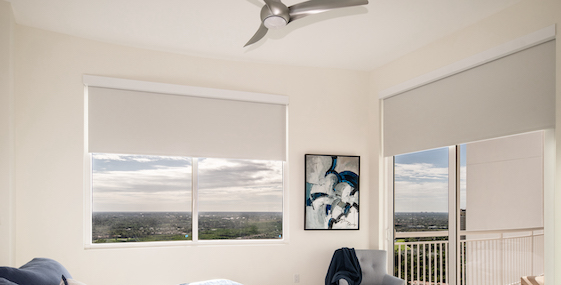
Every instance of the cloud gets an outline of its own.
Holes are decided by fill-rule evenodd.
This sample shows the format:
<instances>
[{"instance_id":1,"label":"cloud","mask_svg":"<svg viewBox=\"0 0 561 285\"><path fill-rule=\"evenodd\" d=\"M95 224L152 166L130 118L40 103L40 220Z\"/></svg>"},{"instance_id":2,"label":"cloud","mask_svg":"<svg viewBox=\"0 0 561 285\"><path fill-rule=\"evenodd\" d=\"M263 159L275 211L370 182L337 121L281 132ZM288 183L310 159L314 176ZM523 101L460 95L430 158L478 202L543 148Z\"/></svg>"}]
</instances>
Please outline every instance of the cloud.
<instances>
[{"instance_id":1,"label":"cloud","mask_svg":"<svg viewBox=\"0 0 561 285\"><path fill-rule=\"evenodd\" d=\"M398 164L396 162L394 170L395 208L395 212L444 212L448 210L448 168L440 167L436 167L432 164L424 163Z\"/></svg>"},{"instance_id":2,"label":"cloud","mask_svg":"<svg viewBox=\"0 0 561 285\"><path fill-rule=\"evenodd\" d=\"M394 172L397 179L418 180L437 180L448 179L448 168L440 167L436 167L432 164L424 163L402 164L396 163Z\"/></svg>"},{"instance_id":3,"label":"cloud","mask_svg":"<svg viewBox=\"0 0 561 285\"><path fill-rule=\"evenodd\" d=\"M189 158L125 155L102 155L96 154L94 158L93 185L94 210L105 211L156 211L185 209L184 203L190 205L191 197L191 175L192 169ZM214 211L282 211L282 162L250 160L200 159L199 164L199 193L201 210Z\"/></svg>"},{"instance_id":4,"label":"cloud","mask_svg":"<svg viewBox=\"0 0 561 285\"><path fill-rule=\"evenodd\" d=\"M163 193L124 192L120 193L94 193L94 211L134 211L138 212L159 211L167 211L180 212L191 211L191 198L190 193L177 191Z\"/></svg>"},{"instance_id":5,"label":"cloud","mask_svg":"<svg viewBox=\"0 0 561 285\"><path fill-rule=\"evenodd\" d=\"M282 172L283 166L282 162L274 161L244 160L210 159L202 159L199 164L199 204L201 211L217 211L221 209L226 209L229 211L282 211L282 189L283 182Z\"/></svg>"},{"instance_id":6,"label":"cloud","mask_svg":"<svg viewBox=\"0 0 561 285\"><path fill-rule=\"evenodd\" d=\"M149 162L153 161L152 159L143 157L135 157L131 159L138 162Z\"/></svg>"},{"instance_id":7,"label":"cloud","mask_svg":"<svg viewBox=\"0 0 561 285\"><path fill-rule=\"evenodd\" d=\"M199 161L199 183L201 188L210 189L226 187L243 186L249 187L253 186L276 185L282 182L282 162L278 161L242 160L211 159L207 158Z\"/></svg>"},{"instance_id":8,"label":"cloud","mask_svg":"<svg viewBox=\"0 0 561 285\"><path fill-rule=\"evenodd\" d=\"M159 192L173 190L180 190L191 189L191 167L171 167L165 168L161 167L156 169L148 169L132 171L102 171L93 173L93 185L95 192L120 192L133 190L137 192Z\"/></svg>"},{"instance_id":9,"label":"cloud","mask_svg":"<svg viewBox=\"0 0 561 285\"><path fill-rule=\"evenodd\" d=\"M448 167L437 167L433 164L427 163L412 163L410 164L395 164L394 176L395 182L394 186L395 190L395 212L444 212L448 211ZM460 167L460 197L461 207L465 208L466 179L467 171L465 166Z\"/></svg>"},{"instance_id":10,"label":"cloud","mask_svg":"<svg viewBox=\"0 0 561 285\"><path fill-rule=\"evenodd\" d=\"M147 169L132 171L101 171L93 173L93 198L94 210L101 211L190 211L191 207L191 190L190 167L167 167L169 168Z\"/></svg>"},{"instance_id":11,"label":"cloud","mask_svg":"<svg viewBox=\"0 0 561 285\"><path fill-rule=\"evenodd\" d=\"M407 181L395 181L395 204L396 212L445 212L448 208L448 183L443 181L437 181L418 183Z\"/></svg>"},{"instance_id":12,"label":"cloud","mask_svg":"<svg viewBox=\"0 0 561 285\"><path fill-rule=\"evenodd\" d=\"M105 153L101 154L95 153L94 155L93 153L93 158L99 160L104 160L121 161L125 161L126 159L127 158L122 155L118 154L111 154Z\"/></svg>"}]
</instances>

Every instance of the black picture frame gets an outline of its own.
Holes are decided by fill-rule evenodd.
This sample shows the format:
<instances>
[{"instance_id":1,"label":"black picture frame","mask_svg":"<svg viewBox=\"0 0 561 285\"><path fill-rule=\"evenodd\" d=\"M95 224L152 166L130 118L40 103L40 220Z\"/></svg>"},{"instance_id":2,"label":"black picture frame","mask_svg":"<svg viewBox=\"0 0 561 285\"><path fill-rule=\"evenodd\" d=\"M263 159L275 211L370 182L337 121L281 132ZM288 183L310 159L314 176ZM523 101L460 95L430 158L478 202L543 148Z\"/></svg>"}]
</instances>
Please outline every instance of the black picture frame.
<instances>
[{"instance_id":1,"label":"black picture frame","mask_svg":"<svg viewBox=\"0 0 561 285\"><path fill-rule=\"evenodd\" d=\"M360 156L344 155L305 154L305 196L304 207L305 205L304 226L305 230L360 230Z\"/></svg>"}]
</instances>

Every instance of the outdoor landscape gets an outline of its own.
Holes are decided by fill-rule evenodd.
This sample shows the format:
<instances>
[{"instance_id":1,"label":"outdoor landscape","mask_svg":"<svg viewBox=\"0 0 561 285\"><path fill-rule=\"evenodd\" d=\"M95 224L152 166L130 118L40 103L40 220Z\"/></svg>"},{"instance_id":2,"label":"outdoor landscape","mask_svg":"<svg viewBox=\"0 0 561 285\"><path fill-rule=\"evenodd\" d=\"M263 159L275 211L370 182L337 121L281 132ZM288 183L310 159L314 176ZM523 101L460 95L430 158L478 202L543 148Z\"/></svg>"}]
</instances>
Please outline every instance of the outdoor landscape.
<instances>
[{"instance_id":1,"label":"outdoor landscape","mask_svg":"<svg viewBox=\"0 0 561 285\"><path fill-rule=\"evenodd\" d=\"M92 243L138 242L184 240L192 240L192 221L190 212L94 212L92 219ZM201 212L199 216L199 240L216 239L277 239L282 238L282 213L270 212Z\"/></svg>"},{"instance_id":2,"label":"outdoor landscape","mask_svg":"<svg viewBox=\"0 0 561 285\"><path fill-rule=\"evenodd\" d=\"M448 230L448 212L396 212L394 215L394 227L397 232L408 232L431 231L439 231ZM461 208L460 213L460 230L465 230L466 210Z\"/></svg>"},{"instance_id":3,"label":"outdoor landscape","mask_svg":"<svg viewBox=\"0 0 561 285\"><path fill-rule=\"evenodd\" d=\"M448 229L448 213L434 212L396 212L394 218L395 231L400 232L407 232L430 231L440 231Z\"/></svg>"},{"instance_id":4,"label":"outdoor landscape","mask_svg":"<svg viewBox=\"0 0 561 285\"><path fill-rule=\"evenodd\" d=\"M432 237L418 237L396 238L394 248L394 274L408 280L427 280L423 277L430 276L443 276L443 279L446 283L446 268L438 265L442 265L442 261L441 257L446 260L447 251L446 247L438 246L439 242L444 242L448 240L448 236ZM396 232L427 232L448 231L448 212L396 212L394 215L394 224ZM412 270L413 264L420 259L424 265L420 270ZM461 220L465 222L465 210L461 210ZM434 284L428 282L420 281L423 284Z\"/></svg>"}]
</instances>

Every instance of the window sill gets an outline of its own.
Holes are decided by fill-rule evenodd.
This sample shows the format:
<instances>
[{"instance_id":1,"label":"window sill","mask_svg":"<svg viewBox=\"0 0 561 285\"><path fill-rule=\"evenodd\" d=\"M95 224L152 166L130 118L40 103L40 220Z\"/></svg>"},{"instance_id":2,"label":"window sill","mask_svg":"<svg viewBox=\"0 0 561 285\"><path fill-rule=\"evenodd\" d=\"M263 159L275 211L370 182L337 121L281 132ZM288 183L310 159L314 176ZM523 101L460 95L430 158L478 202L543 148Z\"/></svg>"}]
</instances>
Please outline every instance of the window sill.
<instances>
[{"instance_id":1,"label":"window sill","mask_svg":"<svg viewBox=\"0 0 561 285\"><path fill-rule=\"evenodd\" d=\"M182 241L173 241L151 242L141 242L119 243L90 244L85 244L83 248L87 250L94 249L117 249L140 248L169 247L181 247L214 246L252 246L275 245L287 245L288 241L285 239L280 239L276 240L216 240Z\"/></svg>"}]
</instances>

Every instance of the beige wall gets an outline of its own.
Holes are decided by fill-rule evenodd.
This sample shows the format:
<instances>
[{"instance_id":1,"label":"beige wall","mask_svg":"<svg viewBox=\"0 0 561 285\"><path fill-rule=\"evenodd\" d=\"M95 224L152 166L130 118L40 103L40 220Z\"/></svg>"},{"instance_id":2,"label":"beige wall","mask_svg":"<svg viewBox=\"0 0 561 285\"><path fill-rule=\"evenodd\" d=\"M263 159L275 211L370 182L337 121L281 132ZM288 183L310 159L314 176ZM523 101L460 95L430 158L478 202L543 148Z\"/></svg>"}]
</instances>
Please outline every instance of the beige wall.
<instances>
[{"instance_id":1,"label":"beige wall","mask_svg":"<svg viewBox=\"0 0 561 285\"><path fill-rule=\"evenodd\" d=\"M10 4L4 1L0 1L0 264L6 264L11 265L13 261L13 210L12 206L13 190L13 150L14 146L13 141L13 116L12 112L13 102L13 74L12 53L14 21Z\"/></svg>"},{"instance_id":2,"label":"beige wall","mask_svg":"<svg viewBox=\"0 0 561 285\"><path fill-rule=\"evenodd\" d=\"M381 155L379 91L561 21L561 0L522 0L519 4L459 32L444 38L369 73L339 70L244 63L191 57L124 47L76 38L16 25L14 53L15 71L15 175L0 175L0 195L9 195L4 185L15 177L15 189L15 244L12 248L0 247L0 257L9 249L15 251L15 265L21 265L35 256L52 257L66 265L76 278L88 284L171 284L215 277L231 278L246 284L291 284L293 273L301 274L301 284L318 284L322 281L333 250L341 246L383 248L384 235L382 231L384 206L381 175L383 162ZM84 108L82 74L89 74L206 87L286 95L290 96L289 177L287 190L289 243L283 245L217 246L84 250L83 245L83 204L85 200L83 182ZM304 153L328 153L360 155L362 159L361 176L361 231L337 232L303 231ZM561 271L561 246L554 246L561 243L561 211L554 212L554 206L561 208L561 195L545 192L546 245L556 250L547 252L548 272ZM557 143L557 184L561 186L561 143ZM9 136L9 118L0 115L0 134ZM557 72L557 110L561 113L561 73ZM8 237L11 231L0 220L0 240ZM1 0L0 15L3 22L9 5ZM557 70L561 70L561 45L557 45ZM0 23L0 42L4 43L8 36ZM9 90L11 83L0 82L0 90ZM324 110L337 110L335 120ZM0 54L6 60L5 45L1 45ZM0 65L1 75L11 71ZM10 211L1 208L0 219ZM10 148L4 143L0 147L0 152ZM0 101L11 96L0 93ZM0 167L11 166L2 160ZM557 123L561 125L561 116L557 116ZM561 142L561 134L557 133L557 141Z\"/></svg>"},{"instance_id":3,"label":"beige wall","mask_svg":"<svg viewBox=\"0 0 561 285\"><path fill-rule=\"evenodd\" d=\"M379 106L378 93L383 90L486 50L554 24L561 25L561 1L557 0L534 1L528 0L523 0L517 4L501 12L451 35L434 42L393 62L373 71L370 76L370 100L371 122L379 122ZM546 248L555 250L546 250L546 275L548 279L548 283L555 284L552 276L554 271L561 272L561 238L561 211L553 208L561 209L561 195L554 194L561 190L561 132L557 132L556 141L556 190L546 188L545 199L545 206ZM556 96L557 111L556 119L557 125L561 125L561 80L561 44L556 45ZM380 144L381 136L377 126L371 126L374 131L371 138ZM371 182L381 173L381 168L371 167ZM380 244L373 246L382 246L383 234L380 230L378 234ZM382 191L375 198L379 200L374 203L381 204ZM380 216L372 219L381 220ZM376 155L371 154L372 161ZM381 213L374 212L374 216ZM371 229L378 230L377 226Z\"/></svg>"},{"instance_id":4,"label":"beige wall","mask_svg":"<svg viewBox=\"0 0 561 285\"><path fill-rule=\"evenodd\" d=\"M304 231L304 153L316 153L360 155L363 163L362 172L368 174L367 115L368 73L364 72L245 63L191 57L107 44L21 26L16 27L15 58L16 184L16 264L20 265L37 256L50 257L62 262L77 280L90 284L174 284L212 278L229 278L248 285L291 284L295 273L300 274L301 284L317 284L324 279L333 251L342 246L368 248L370 206L366 205L371 192L367 175L361 177L361 198L366 206L362 207L360 231ZM83 74L87 74L195 86L287 95L290 99L289 112L289 167L287 191L288 243L275 245L223 246L190 246L124 249L83 249L84 221L84 138L84 99Z\"/></svg>"}]
</instances>

